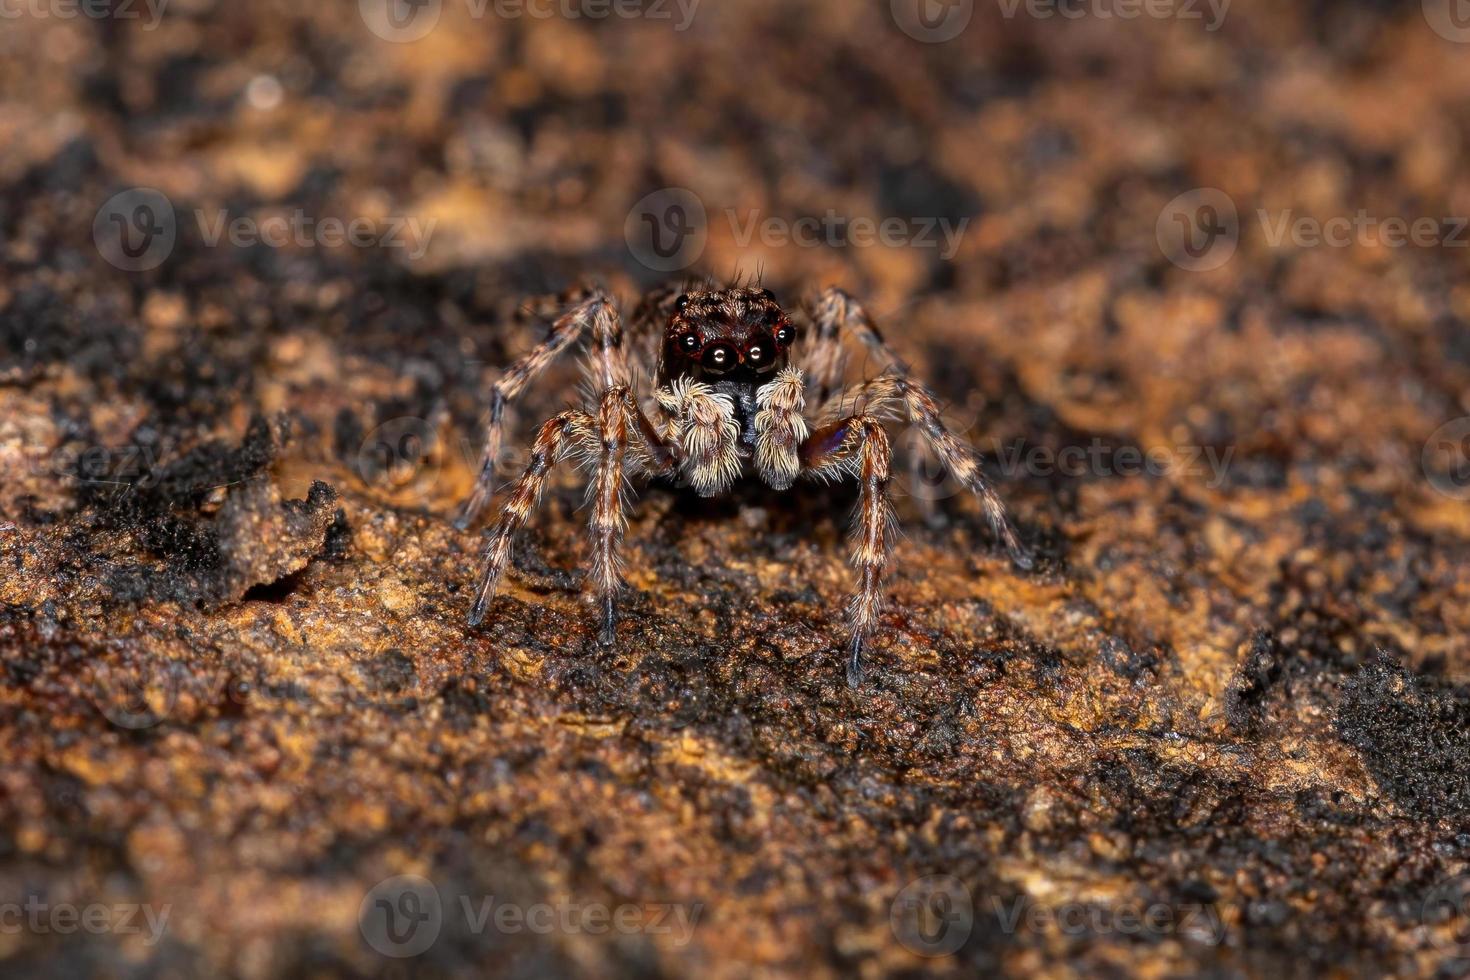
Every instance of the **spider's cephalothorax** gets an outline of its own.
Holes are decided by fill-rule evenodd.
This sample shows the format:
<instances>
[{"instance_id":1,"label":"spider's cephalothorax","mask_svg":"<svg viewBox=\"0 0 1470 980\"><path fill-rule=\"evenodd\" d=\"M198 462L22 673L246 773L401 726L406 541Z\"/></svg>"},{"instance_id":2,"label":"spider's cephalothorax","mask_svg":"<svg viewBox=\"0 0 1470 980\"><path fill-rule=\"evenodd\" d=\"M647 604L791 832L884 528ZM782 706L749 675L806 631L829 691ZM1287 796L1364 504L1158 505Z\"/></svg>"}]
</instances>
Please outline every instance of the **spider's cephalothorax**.
<instances>
[{"instance_id":1,"label":"spider's cephalothorax","mask_svg":"<svg viewBox=\"0 0 1470 980\"><path fill-rule=\"evenodd\" d=\"M757 391L788 364L788 351L796 337L796 329L770 290L734 287L722 290L679 294L664 335L657 376L660 387L684 379L707 384L716 394L729 396L735 406L742 433L742 445L753 449Z\"/></svg>"},{"instance_id":2,"label":"spider's cephalothorax","mask_svg":"<svg viewBox=\"0 0 1470 980\"><path fill-rule=\"evenodd\" d=\"M852 477L860 482L861 498L854 530L853 559L860 581L847 609L851 637L846 671L853 686L861 680L861 651L876 629L882 602L882 579L890 558L892 516L887 494L892 453L884 423L906 415L942 466L974 493L1017 565L1029 566L998 497L982 475L975 451L946 428L933 397L891 352L860 305L840 290L827 290L807 309L788 314L768 289L738 285L725 288L660 289L646 297L633 316L630 344L611 299L595 288L567 300L544 343L510 367L492 389L485 451L479 479L457 523L466 528L490 499L506 407L536 375L584 334L589 334L594 378L601 393L596 406L564 412L540 426L529 464L508 495L499 524L489 537L470 623L482 622L509 560L514 533L529 519L554 463L573 450L593 465L590 577L601 603L603 643L615 641L615 596L622 583L617 551L625 525L622 490L627 475L668 477L708 497L725 491L743 475L752 475L781 491L803 478L825 480ZM844 340L854 337L884 366L879 376L843 388ZM655 388L644 398L632 390L631 356L656 361ZM817 405L811 422L806 413L809 384ZM800 339L800 368L792 365L791 351Z\"/></svg>"}]
</instances>

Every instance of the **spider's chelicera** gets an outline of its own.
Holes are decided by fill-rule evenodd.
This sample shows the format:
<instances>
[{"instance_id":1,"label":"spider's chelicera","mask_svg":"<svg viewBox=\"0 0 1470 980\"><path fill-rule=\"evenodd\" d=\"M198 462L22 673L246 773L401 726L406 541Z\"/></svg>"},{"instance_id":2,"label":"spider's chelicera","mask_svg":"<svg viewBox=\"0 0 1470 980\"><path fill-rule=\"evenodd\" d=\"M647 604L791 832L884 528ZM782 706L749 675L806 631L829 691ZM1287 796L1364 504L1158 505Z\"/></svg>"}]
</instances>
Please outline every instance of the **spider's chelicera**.
<instances>
[{"instance_id":1,"label":"spider's chelicera","mask_svg":"<svg viewBox=\"0 0 1470 980\"><path fill-rule=\"evenodd\" d=\"M469 623L482 623L510 559L513 537L531 516L554 464L576 453L592 468L590 579L600 603L602 643L615 641L616 596L622 582L618 549L626 524L623 489L629 476L664 477L710 497L724 492L743 476L755 476L776 490L787 490L802 478L829 481L852 476L861 484L851 552L859 581L846 610L850 632L846 674L851 685L860 683L862 651L876 630L883 598L882 581L891 556L893 518L888 496L892 453L884 424L907 416L941 465L976 496L1016 565L1030 567L1001 501L982 474L976 451L946 428L930 390L911 378L855 299L831 288L807 308L787 312L767 288L738 286L655 290L638 306L626 337L614 302L595 289L567 302L541 345L507 369L492 390L485 450L476 486L456 523L467 528L492 497L495 462L502 444L505 407L559 355L588 334L592 373L600 393L595 408L566 410L539 427L527 468L510 490L497 526L489 535ZM847 341L858 341L883 366L877 377L842 387ZM654 389L645 396L634 391L630 360L656 364ZM815 405L810 419L806 412L809 392Z\"/></svg>"}]
</instances>

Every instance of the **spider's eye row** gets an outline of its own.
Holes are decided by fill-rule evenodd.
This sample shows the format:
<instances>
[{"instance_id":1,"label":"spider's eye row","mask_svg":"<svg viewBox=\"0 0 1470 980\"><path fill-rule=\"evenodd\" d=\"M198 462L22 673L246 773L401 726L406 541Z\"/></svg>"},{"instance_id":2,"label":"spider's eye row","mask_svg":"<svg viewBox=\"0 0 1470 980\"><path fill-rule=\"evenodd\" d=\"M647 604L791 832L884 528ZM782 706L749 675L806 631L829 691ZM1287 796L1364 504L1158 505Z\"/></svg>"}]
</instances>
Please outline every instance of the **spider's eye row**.
<instances>
[{"instance_id":1,"label":"spider's eye row","mask_svg":"<svg viewBox=\"0 0 1470 980\"><path fill-rule=\"evenodd\" d=\"M766 335L755 339L746 350L746 361L755 368L763 368L774 362L777 354L776 345L770 336Z\"/></svg>"},{"instance_id":2,"label":"spider's eye row","mask_svg":"<svg viewBox=\"0 0 1470 980\"><path fill-rule=\"evenodd\" d=\"M701 346L699 338L695 333L687 333L680 336L679 343L683 351L690 353L698 351Z\"/></svg>"},{"instance_id":3,"label":"spider's eye row","mask_svg":"<svg viewBox=\"0 0 1470 980\"><path fill-rule=\"evenodd\" d=\"M701 363L708 370L719 372L727 371L735 367L739 361L738 354L734 348L725 344L716 344L707 349L702 356Z\"/></svg>"}]
</instances>

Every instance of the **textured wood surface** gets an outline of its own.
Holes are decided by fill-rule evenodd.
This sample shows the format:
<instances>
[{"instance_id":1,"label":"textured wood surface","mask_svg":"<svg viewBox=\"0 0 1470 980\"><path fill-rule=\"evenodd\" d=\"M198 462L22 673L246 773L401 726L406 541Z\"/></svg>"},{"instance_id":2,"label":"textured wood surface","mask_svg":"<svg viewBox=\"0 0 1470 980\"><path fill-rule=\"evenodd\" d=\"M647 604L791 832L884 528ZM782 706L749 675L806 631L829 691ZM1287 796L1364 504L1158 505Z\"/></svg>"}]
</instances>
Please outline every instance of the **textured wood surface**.
<instances>
[{"instance_id":1,"label":"textured wood surface","mask_svg":"<svg viewBox=\"0 0 1470 980\"><path fill-rule=\"evenodd\" d=\"M1354 232L1345 247L1272 237L1282 218L1433 218L1447 240L1470 203L1464 156L1470 48L1438 35L1418 6L1236 0L1218 31L1186 18L1009 18L987 3L954 41L922 44L898 30L886 4L706 2L691 21L505 18L446 1L439 26L414 44L377 40L352 4L178 2L151 30L115 19L27 17L0 26L0 758L0 904L168 910L165 929L62 929L51 915L0 934L0 966L72 974L750 975L871 976L907 971L1032 975L1449 974L1463 966L1469 747L1470 508L1454 479L1461 431L1430 435L1470 412L1468 251L1451 241L1396 248ZM850 691L841 671L851 489L745 490L724 501L641 487L626 541L628 591L616 650L601 650L580 584L585 514L579 478L560 477L523 541L490 625L464 625L481 532L450 525L472 478L486 391L498 367L541 336L518 302L596 275L628 303L660 276L636 262L623 235L632 203L664 187L689 188L708 212L701 272L757 273L786 301L836 283L859 295L986 458L1038 563L1019 572L953 486L898 480L905 531L866 685ZM752 220L827 215L965 222L954 249L740 242ZM142 185L172 204L177 241L156 269L127 273L105 262L106 201ZM1220 190L1239 213L1239 248L1216 269L1193 271L1167 257L1170 203L1197 187ZM412 960L381 956L368 934L382 881L421 875L439 899L436 940ZM402 246L237 245L218 222L299 215L402 225ZM515 413L512 445L577 395L578 368L566 364ZM475 916L493 903L567 914L547 930ZM635 910L599 932L588 906ZM939 497L935 521L921 520L914 493Z\"/></svg>"}]
</instances>

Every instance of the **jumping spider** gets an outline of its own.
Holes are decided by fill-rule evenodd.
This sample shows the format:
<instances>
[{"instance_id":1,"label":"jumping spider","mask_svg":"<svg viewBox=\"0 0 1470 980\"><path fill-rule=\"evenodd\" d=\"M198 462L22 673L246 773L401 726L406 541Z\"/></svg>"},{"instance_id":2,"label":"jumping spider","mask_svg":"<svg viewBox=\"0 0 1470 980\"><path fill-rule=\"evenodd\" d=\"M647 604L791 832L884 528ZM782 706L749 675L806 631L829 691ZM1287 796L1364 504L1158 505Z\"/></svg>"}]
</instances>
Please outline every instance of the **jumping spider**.
<instances>
[{"instance_id":1,"label":"jumping spider","mask_svg":"<svg viewBox=\"0 0 1470 980\"><path fill-rule=\"evenodd\" d=\"M847 671L849 685L860 683L862 650L876 630L882 599L882 578L890 560L893 517L887 494L892 453L884 423L907 415L939 462L976 496L1015 565L1030 567L997 495L982 474L975 450L946 429L930 390L911 378L859 304L841 290L827 289L808 310L786 312L769 289L738 285L721 288L705 285L684 292L665 287L647 295L635 312L628 344L614 302L601 290L584 290L554 322L545 341L507 370L491 391L488 429L480 474L456 524L466 529L492 497L495 462L502 444L504 409L556 358L589 331L591 372L600 396L595 411L566 410L540 426L526 470L512 488L498 525L489 536L469 623L482 623L511 555L513 537L531 516L554 464L574 450L592 467L591 578L601 605L601 643L614 640L615 600L621 581L618 547L626 525L622 487L630 474L674 479L705 496L718 495L752 472L774 490L788 490L800 477L830 481L851 475L862 484L851 555L860 579L846 610L851 634ZM839 388L845 364L843 340L854 335L882 365L881 374L853 386ZM635 362L656 363L656 385L647 400L634 393L629 350ZM804 413L810 383L818 410L810 423ZM793 349L800 351L799 367L791 365Z\"/></svg>"}]
</instances>

